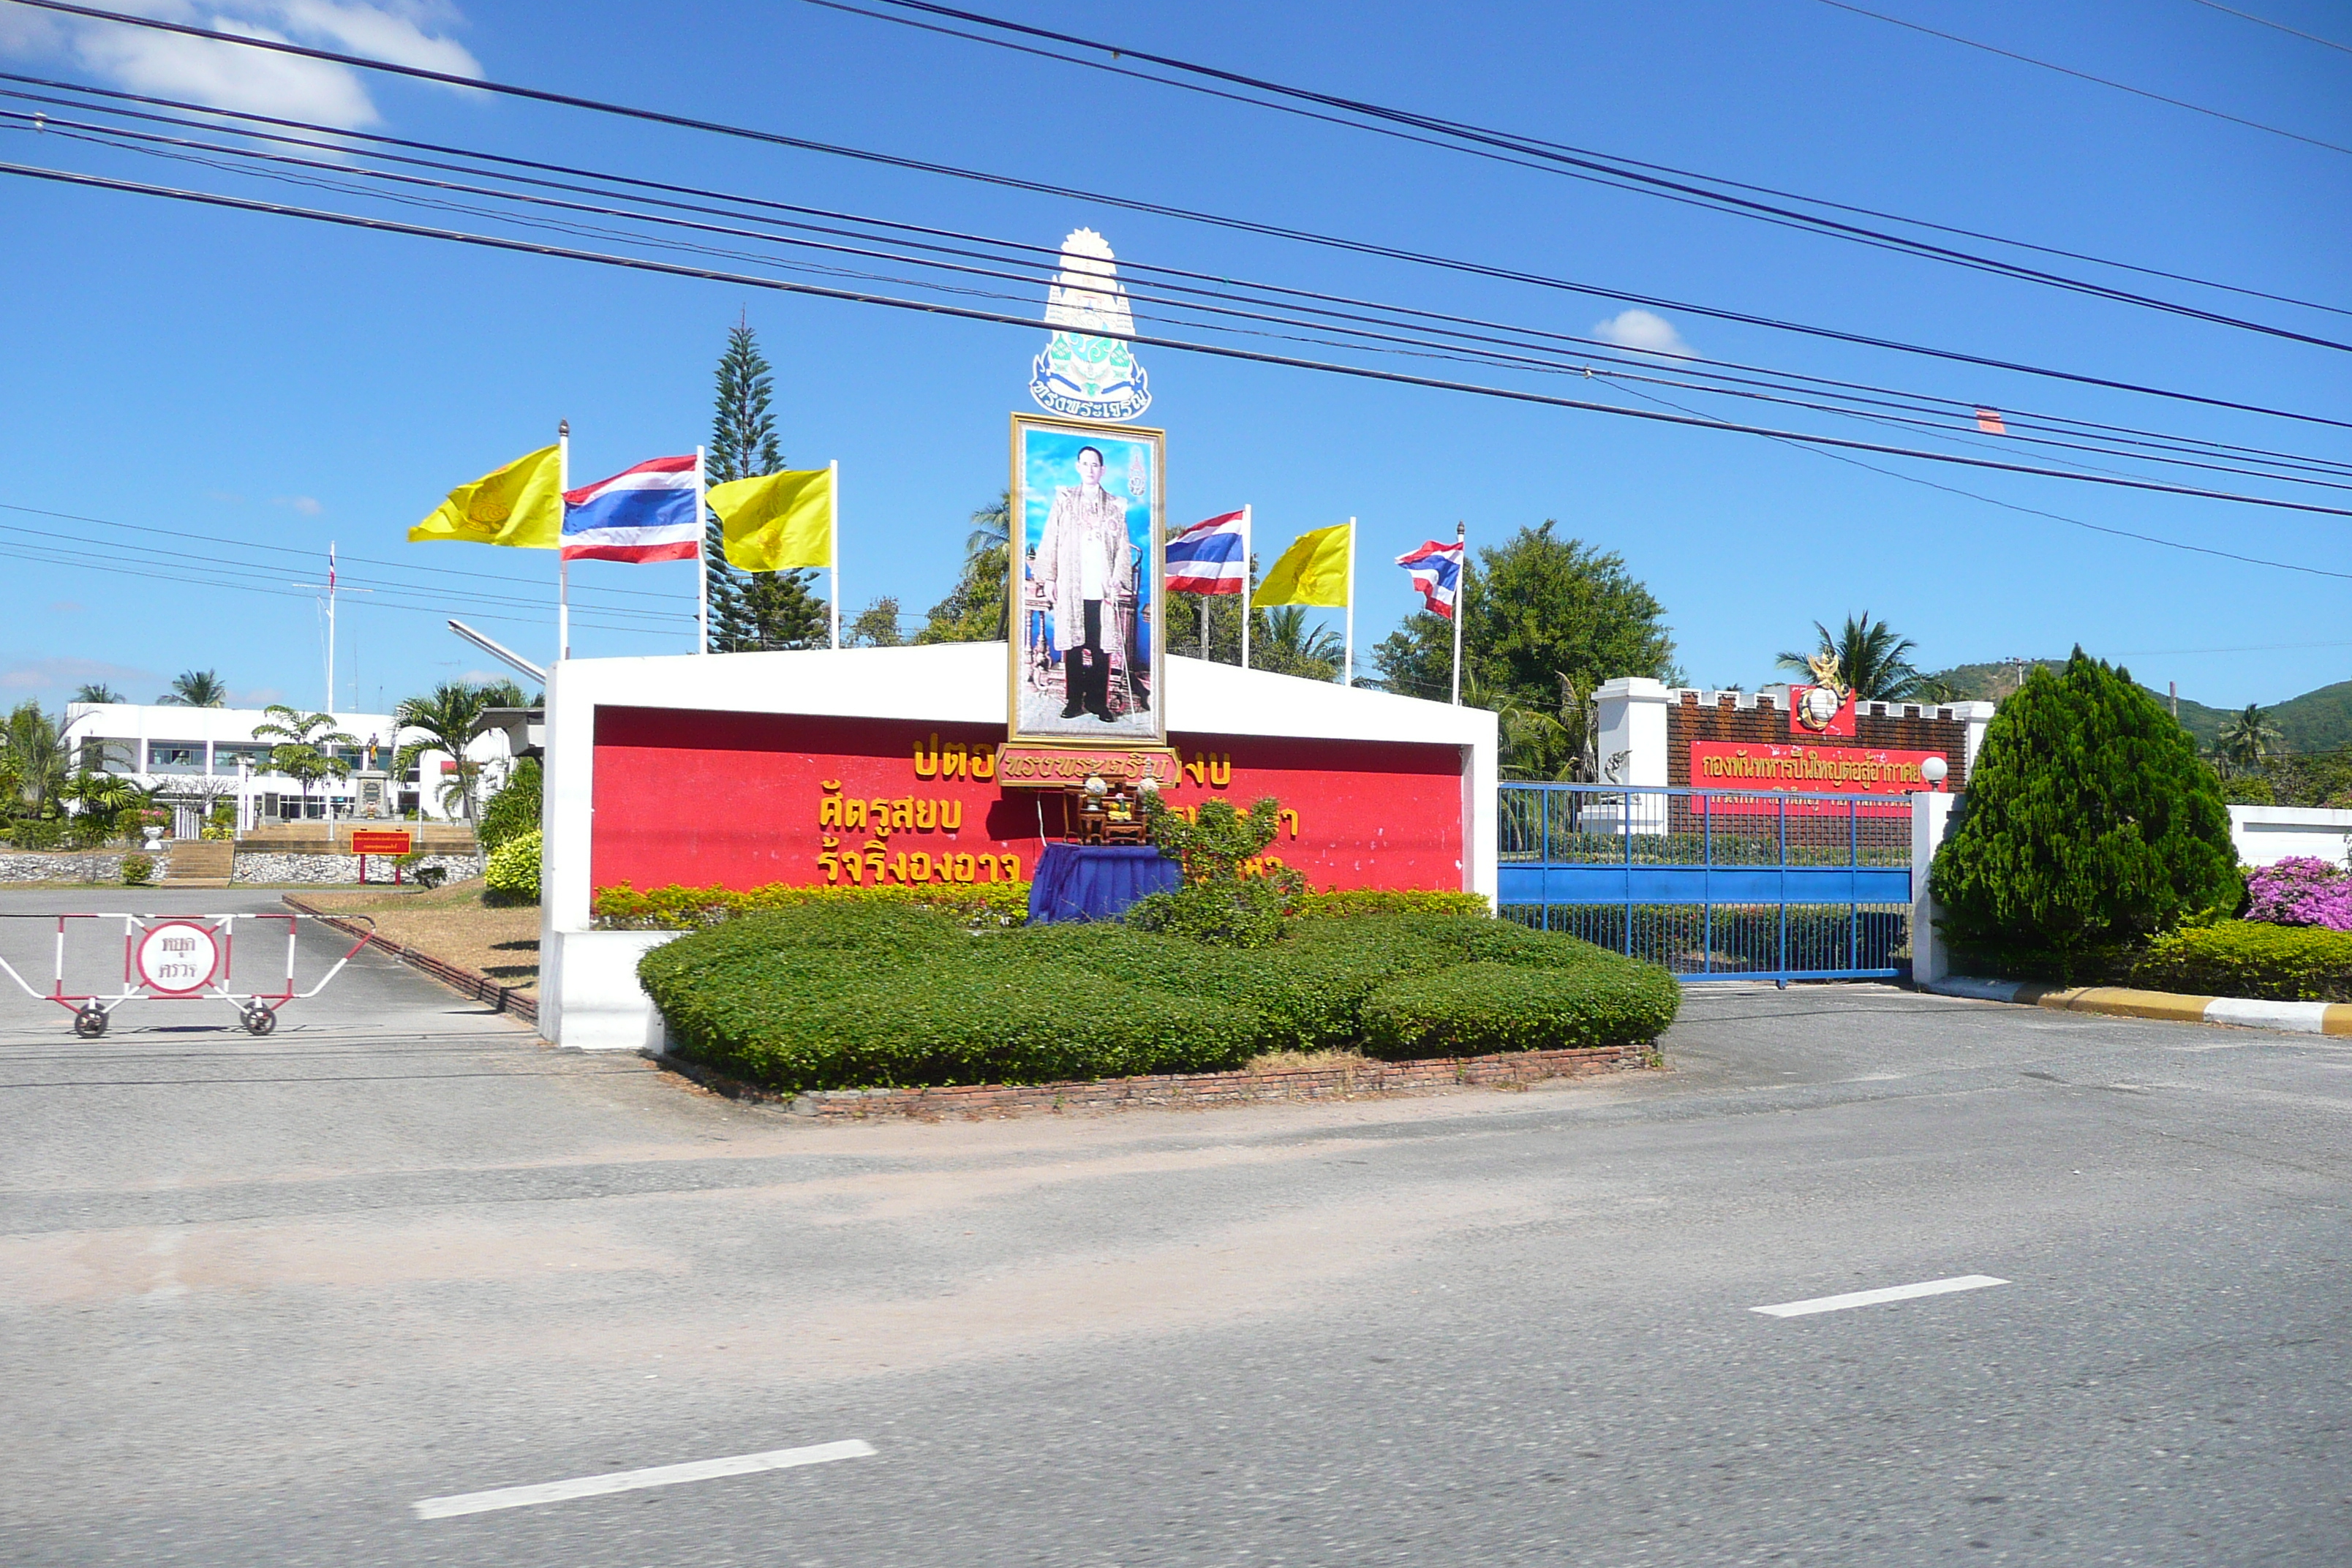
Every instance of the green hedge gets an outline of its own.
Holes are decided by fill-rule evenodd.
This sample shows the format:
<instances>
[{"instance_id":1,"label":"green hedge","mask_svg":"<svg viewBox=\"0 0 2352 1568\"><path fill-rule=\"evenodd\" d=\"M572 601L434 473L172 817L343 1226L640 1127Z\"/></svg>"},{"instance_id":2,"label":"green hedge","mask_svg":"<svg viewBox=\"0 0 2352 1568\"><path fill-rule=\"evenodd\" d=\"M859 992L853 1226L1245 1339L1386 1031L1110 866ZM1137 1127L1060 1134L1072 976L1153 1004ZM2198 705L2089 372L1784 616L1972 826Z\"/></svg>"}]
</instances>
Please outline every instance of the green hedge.
<instances>
[{"instance_id":1,"label":"green hedge","mask_svg":"<svg viewBox=\"0 0 2352 1568\"><path fill-rule=\"evenodd\" d=\"M485 889L494 899L509 903L537 903L539 900L542 834L536 826L508 840L488 855L485 872Z\"/></svg>"},{"instance_id":2,"label":"green hedge","mask_svg":"<svg viewBox=\"0 0 2352 1568\"><path fill-rule=\"evenodd\" d=\"M2250 921L2230 921L2177 931L2152 939L2131 970L2132 984L2151 989L2251 999L2352 1002L2352 933Z\"/></svg>"},{"instance_id":3,"label":"green hedge","mask_svg":"<svg viewBox=\"0 0 2352 1568\"><path fill-rule=\"evenodd\" d=\"M744 915L809 906L836 908L872 903L937 910L975 925L1015 926L1026 919L1030 884L1025 882L833 887L772 884L747 890L674 885L640 892L625 884L596 890L592 909L598 929L699 931Z\"/></svg>"},{"instance_id":4,"label":"green hedge","mask_svg":"<svg viewBox=\"0 0 2352 1568\"><path fill-rule=\"evenodd\" d=\"M1354 889L1306 894L1301 900L1302 912L1308 915L1360 916L1419 913L1431 913L1482 917L1493 913L1484 894L1465 892L1412 889Z\"/></svg>"},{"instance_id":5,"label":"green hedge","mask_svg":"<svg viewBox=\"0 0 2352 1568\"><path fill-rule=\"evenodd\" d=\"M1665 973L1570 939L1472 916L1433 914L1303 919L1292 937L1265 949L1221 949L1108 923L973 930L953 910L922 908L910 900L826 898L733 918L647 952L638 970L680 1053L744 1079L784 1089L1050 1080L1235 1068L1261 1051L1354 1047L1385 1056L1454 1054L1651 1039L1672 1020L1680 992ZM1414 987L1457 970L1470 977L1455 1004Z\"/></svg>"}]
</instances>

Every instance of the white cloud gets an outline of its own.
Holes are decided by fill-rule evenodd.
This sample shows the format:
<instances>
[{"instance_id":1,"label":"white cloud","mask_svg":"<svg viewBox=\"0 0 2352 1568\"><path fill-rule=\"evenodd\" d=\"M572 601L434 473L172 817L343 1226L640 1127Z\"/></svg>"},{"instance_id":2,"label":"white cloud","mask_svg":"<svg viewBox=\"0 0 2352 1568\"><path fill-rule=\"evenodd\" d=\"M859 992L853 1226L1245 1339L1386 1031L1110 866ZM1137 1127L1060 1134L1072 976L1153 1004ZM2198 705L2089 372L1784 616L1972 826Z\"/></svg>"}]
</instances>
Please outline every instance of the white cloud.
<instances>
[{"instance_id":1,"label":"white cloud","mask_svg":"<svg viewBox=\"0 0 2352 1568\"><path fill-rule=\"evenodd\" d=\"M85 612L87 606L79 602L68 600L60 600L50 603L47 607L50 612L59 614L77 614Z\"/></svg>"},{"instance_id":2,"label":"white cloud","mask_svg":"<svg viewBox=\"0 0 2352 1568\"><path fill-rule=\"evenodd\" d=\"M1634 308L1597 323L1592 330L1593 336L1621 347L1657 354L1687 358L1699 357L1667 320L1647 310Z\"/></svg>"},{"instance_id":3,"label":"white cloud","mask_svg":"<svg viewBox=\"0 0 2352 1568\"><path fill-rule=\"evenodd\" d=\"M51 26L0 25L0 54L69 56L82 66L131 90L357 129L382 121L360 71L332 63L117 24L74 20ZM123 0L124 10L261 39L304 44L467 76L482 74L469 51L445 34L460 19L453 8L422 0L340 4L333 0L223 0L202 10L184 0Z\"/></svg>"},{"instance_id":4,"label":"white cloud","mask_svg":"<svg viewBox=\"0 0 2352 1568\"><path fill-rule=\"evenodd\" d=\"M276 504L287 507L306 517L317 517L324 510L322 503L310 496L297 495L295 496L276 498Z\"/></svg>"},{"instance_id":5,"label":"white cloud","mask_svg":"<svg viewBox=\"0 0 2352 1568\"><path fill-rule=\"evenodd\" d=\"M285 692L280 689L270 687L257 687L234 693L234 706L249 708L260 708L285 701Z\"/></svg>"}]
</instances>

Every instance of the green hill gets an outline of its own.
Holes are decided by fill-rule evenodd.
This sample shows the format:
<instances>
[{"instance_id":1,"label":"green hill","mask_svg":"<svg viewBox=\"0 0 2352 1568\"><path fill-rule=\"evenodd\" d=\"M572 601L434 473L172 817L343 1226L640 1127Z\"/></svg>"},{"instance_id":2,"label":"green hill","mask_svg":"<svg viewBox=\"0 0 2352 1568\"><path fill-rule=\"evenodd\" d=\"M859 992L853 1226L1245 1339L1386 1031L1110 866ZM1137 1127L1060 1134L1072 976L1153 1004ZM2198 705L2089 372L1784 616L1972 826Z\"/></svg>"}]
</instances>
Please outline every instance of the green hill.
<instances>
[{"instance_id":1,"label":"green hill","mask_svg":"<svg viewBox=\"0 0 2352 1568\"><path fill-rule=\"evenodd\" d=\"M2352 748L2352 681L2344 681L2315 689L2263 710L2264 717L2281 734L2281 750L2290 752L2319 752ZM1966 664L1936 673L1934 679L1949 682L1964 699L1998 700L2014 688L2023 670L2038 665L2054 668L2063 667L2063 659L2039 659L2018 664L2006 661ZM2179 720L2203 748L2212 746L2222 728L2240 710L2210 707L2183 696L2179 706ZM2167 692L2142 686L2161 702L2168 700Z\"/></svg>"}]
</instances>

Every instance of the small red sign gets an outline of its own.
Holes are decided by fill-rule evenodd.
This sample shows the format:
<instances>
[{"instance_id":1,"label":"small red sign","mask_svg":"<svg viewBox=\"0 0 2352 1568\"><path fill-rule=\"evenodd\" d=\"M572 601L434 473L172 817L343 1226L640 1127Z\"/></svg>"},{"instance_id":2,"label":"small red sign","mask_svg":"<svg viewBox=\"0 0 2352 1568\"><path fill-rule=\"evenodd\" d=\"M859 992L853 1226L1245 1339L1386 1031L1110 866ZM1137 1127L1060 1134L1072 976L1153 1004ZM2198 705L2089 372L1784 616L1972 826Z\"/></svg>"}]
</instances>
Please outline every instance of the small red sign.
<instances>
[{"instance_id":1,"label":"small red sign","mask_svg":"<svg viewBox=\"0 0 2352 1568\"><path fill-rule=\"evenodd\" d=\"M406 855L412 851L413 835L407 829L354 829L352 835L352 852L356 855Z\"/></svg>"},{"instance_id":2,"label":"small red sign","mask_svg":"<svg viewBox=\"0 0 2352 1568\"><path fill-rule=\"evenodd\" d=\"M1854 692L1828 686L1792 686L1789 687L1790 731L1792 735L1851 738L1854 735L1855 700Z\"/></svg>"}]
</instances>

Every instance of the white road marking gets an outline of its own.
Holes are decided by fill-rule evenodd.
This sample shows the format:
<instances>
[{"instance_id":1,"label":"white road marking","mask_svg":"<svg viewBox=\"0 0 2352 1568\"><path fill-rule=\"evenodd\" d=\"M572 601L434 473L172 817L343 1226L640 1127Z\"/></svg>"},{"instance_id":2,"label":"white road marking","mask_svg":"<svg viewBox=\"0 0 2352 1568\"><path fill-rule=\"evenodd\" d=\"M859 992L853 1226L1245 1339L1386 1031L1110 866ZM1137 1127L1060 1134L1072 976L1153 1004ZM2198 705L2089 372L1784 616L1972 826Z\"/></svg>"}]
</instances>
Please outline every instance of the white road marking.
<instances>
[{"instance_id":1,"label":"white road marking","mask_svg":"<svg viewBox=\"0 0 2352 1568\"><path fill-rule=\"evenodd\" d=\"M2004 1285L2011 1281L1989 1276L1969 1275L1911 1284L1753 1308L1751 1311L1785 1318Z\"/></svg>"},{"instance_id":2,"label":"white road marking","mask_svg":"<svg viewBox=\"0 0 2352 1568\"><path fill-rule=\"evenodd\" d=\"M424 1500L412 1505L418 1519L431 1520L541 1504L718 1478L800 1467L874 1455L877 1451L867 1442L854 1439L801 1447L776 1450Z\"/></svg>"}]
</instances>

